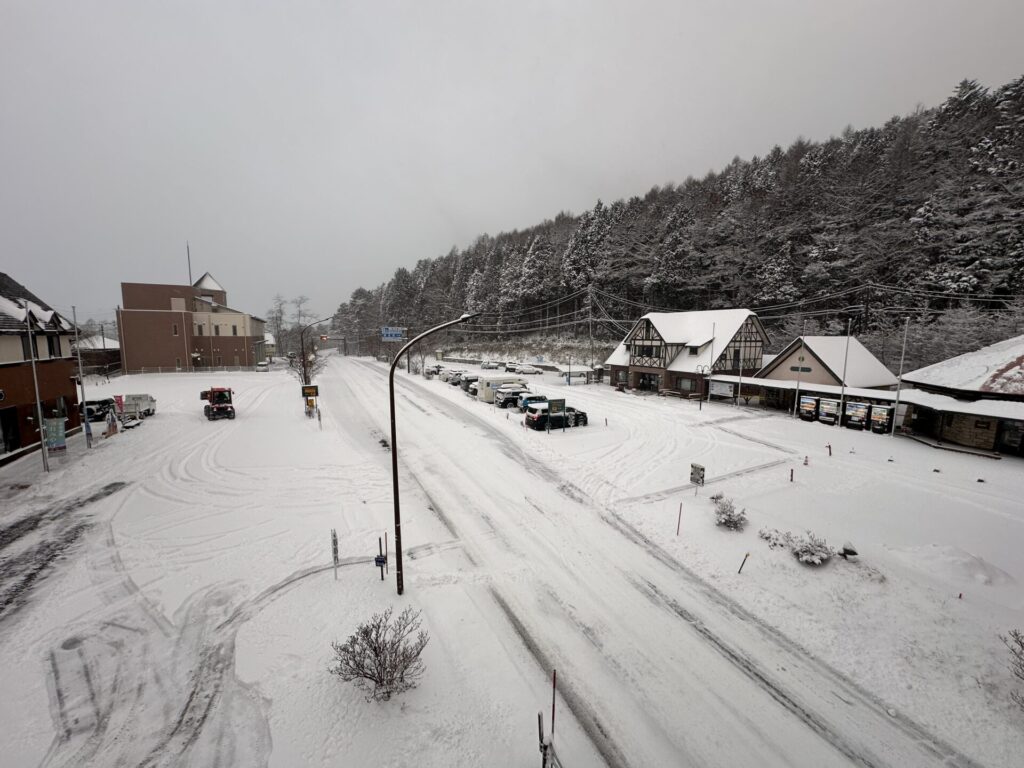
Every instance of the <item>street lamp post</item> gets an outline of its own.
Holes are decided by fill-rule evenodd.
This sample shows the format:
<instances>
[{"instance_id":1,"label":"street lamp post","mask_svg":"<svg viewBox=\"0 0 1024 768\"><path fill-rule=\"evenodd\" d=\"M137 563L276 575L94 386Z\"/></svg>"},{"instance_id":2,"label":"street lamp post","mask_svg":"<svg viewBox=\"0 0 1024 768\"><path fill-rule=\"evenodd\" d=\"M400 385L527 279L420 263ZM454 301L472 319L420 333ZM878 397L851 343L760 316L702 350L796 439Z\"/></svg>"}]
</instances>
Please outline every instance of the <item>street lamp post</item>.
<instances>
[{"instance_id":1,"label":"street lamp post","mask_svg":"<svg viewBox=\"0 0 1024 768\"><path fill-rule=\"evenodd\" d=\"M300 330L300 351L302 370L302 382L305 386L311 384L309 372L310 364L305 352L304 336L305 332L310 328L321 323L325 322L334 318L334 314L333 315L314 321L304 326Z\"/></svg>"},{"instance_id":2,"label":"street lamp post","mask_svg":"<svg viewBox=\"0 0 1024 768\"><path fill-rule=\"evenodd\" d=\"M711 371L711 367L707 365L698 365L695 369L695 371L698 375L703 376L709 388L709 376ZM699 411L702 411L703 393L698 393ZM710 395L710 388L709 390L709 397Z\"/></svg>"},{"instance_id":3,"label":"street lamp post","mask_svg":"<svg viewBox=\"0 0 1024 768\"><path fill-rule=\"evenodd\" d=\"M396 415L394 391L394 375L396 367L403 354L419 341L441 330L477 317L480 313L464 313L461 317L434 327L420 334L404 345L395 356L390 366L389 379L389 391L392 465L395 527L396 572L397 594L402 595L404 591L401 536L400 503L399 491L396 424Z\"/></svg>"}]
</instances>

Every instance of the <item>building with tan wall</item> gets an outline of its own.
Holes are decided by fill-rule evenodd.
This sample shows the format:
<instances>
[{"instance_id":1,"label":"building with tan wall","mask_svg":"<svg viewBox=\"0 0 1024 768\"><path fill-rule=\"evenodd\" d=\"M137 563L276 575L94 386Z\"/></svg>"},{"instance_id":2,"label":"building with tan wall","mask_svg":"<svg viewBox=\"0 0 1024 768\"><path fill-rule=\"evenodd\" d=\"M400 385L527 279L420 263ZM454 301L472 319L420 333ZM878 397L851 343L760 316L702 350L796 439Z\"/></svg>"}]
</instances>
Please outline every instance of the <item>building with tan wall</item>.
<instances>
[{"instance_id":1,"label":"building with tan wall","mask_svg":"<svg viewBox=\"0 0 1024 768\"><path fill-rule=\"evenodd\" d=\"M260 318L228 306L226 290L207 272L193 285L122 283L122 305L117 312L122 368L125 372L161 370L187 371L226 367L246 368L266 359L264 321Z\"/></svg>"}]
</instances>

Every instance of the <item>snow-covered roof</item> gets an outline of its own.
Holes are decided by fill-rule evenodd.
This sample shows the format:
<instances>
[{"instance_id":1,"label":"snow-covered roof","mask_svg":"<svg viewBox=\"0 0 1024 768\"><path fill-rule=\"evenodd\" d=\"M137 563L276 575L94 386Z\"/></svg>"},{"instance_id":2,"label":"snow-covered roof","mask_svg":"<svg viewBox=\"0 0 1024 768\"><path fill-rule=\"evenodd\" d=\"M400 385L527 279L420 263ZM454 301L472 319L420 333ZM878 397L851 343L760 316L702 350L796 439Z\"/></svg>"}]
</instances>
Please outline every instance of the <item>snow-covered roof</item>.
<instances>
[{"instance_id":1,"label":"snow-covered roof","mask_svg":"<svg viewBox=\"0 0 1024 768\"><path fill-rule=\"evenodd\" d=\"M904 380L919 384L953 389L1019 395L1024 395L1024 334L920 369L903 375Z\"/></svg>"},{"instance_id":2,"label":"snow-covered roof","mask_svg":"<svg viewBox=\"0 0 1024 768\"><path fill-rule=\"evenodd\" d=\"M119 342L116 340L99 336L92 336L88 338L80 339L78 347L83 350L120 350Z\"/></svg>"},{"instance_id":3,"label":"snow-covered roof","mask_svg":"<svg viewBox=\"0 0 1024 768\"><path fill-rule=\"evenodd\" d=\"M212 276L209 272L206 272L199 280L194 283L193 287L202 290L219 291L223 292L225 290Z\"/></svg>"},{"instance_id":4,"label":"snow-covered roof","mask_svg":"<svg viewBox=\"0 0 1024 768\"><path fill-rule=\"evenodd\" d=\"M748 317L757 316L748 309L725 309L717 310L665 313L654 312L643 315L637 322L650 321L657 332L667 344L699 348L698 355L690 355L688 349L683 350L667 365L667 370L674 372L695 372L698 366L712 364L712 355L719 356L728 342L734 337ZM624 341L619 344L606 361L605 365L629 366L629 352Z\"/></svg>"},{"instance_id":5,"label":"snow-covered roof","mask_svg":"<svg viewBox=\"0 0 1024 768\"><path fill-rule=\"evenodd\" d=\"M847 387L874 387L895 386L898 378L854 337L849 337L848 354L847 359L847 336L803 336L794 340L770 363L764 366L758 375L763 376L771 370L773 363L785 358L802 343L834 376L838 380L843 381L844 366L846 373L845 380Z\"/></svg>"},{"instance_id":6,"label":"snow-covered roof","mask_svg":"<svg viewBox=\"0 0 1024 768\"><path fill-rule=\"evenodd\" d=\"M26 308L37 327L47 330L66 331L74 330L72 323L48 306L22 285L5 274L0 273L0 331L23 331L26 318Z\"/></svg>"},{"instance_id":7,"label":"snow-covered roof","mask_svg":"<svg viewBox=\"0 0 1024 768\"><path fill-rule=\"evenodd\" d=\"M904 387L899 394L899 402L923 406L940 412L968 414L992 418L1024 420L1024 403L1011 401L995 400L964 401L948 396ZM741 383L745 386L763 386L775 389L791 391L799 389L801 393L813 393L833 396L836 400L845 392L841 386L819 384L799 383L794 380L788 380L742 377L742 383L736 375L715 374L711 377L712 381L737 384ZM893 403L898 393L894 390L881 390L846 386L845 391L846 401L877 400Z\"/></svg>"}]
</instances>

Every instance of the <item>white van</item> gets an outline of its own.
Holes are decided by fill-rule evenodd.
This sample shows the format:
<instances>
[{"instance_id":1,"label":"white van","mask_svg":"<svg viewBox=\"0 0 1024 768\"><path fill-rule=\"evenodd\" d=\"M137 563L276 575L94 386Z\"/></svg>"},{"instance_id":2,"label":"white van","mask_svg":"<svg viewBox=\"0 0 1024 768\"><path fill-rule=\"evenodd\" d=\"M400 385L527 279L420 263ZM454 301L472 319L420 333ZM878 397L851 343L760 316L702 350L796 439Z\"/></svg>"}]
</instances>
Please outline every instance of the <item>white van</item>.
<instances>
[{"instance_id":1,"label":"white van","mask_svg":"<svg viewBox=\"0 0 1024 768\"><path fill-rule=\"evenodd\" d=\"M503 376L491 376L487 377L481 376L478 382L478 399L487 403L493 403L495 390L500 386L514 384L525 386L528 384L523 376L505 375Z\"/></svg>"}]
</instances>

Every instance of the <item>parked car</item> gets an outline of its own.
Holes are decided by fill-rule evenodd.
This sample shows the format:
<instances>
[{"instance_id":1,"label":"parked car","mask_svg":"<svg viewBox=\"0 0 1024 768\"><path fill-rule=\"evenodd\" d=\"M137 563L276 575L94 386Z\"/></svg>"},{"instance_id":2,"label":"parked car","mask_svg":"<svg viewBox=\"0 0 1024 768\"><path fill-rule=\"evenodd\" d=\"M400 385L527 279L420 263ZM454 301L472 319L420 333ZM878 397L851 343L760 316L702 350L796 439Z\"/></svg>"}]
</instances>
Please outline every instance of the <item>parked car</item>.
<instances>
[{"instance_id":1,"label":"parked car","mask_svg":"<svg viewBox=\"0 0 1024 768\"><path fill-rule=\"evenodd\" d=\"M546 396L537 394L527 393L523 393L519 398L517 403L519 410L525 412L530 405L536 403L545 403L549 400Z\"/></svg>"},{"instance_id":2,"label":"parked car","mask_svg":"<svg viewBox=\"0 0 1024 768\"><path fill-rule=\"evenodd\" d=\"M464 370L449 369L445 368L439 373L438 378L442 381L449 382L451 378L455 375L464 373Z\"/></svg>"},{"instance_id":3,"label":"parked car","mask_svg":"<svg viewBox=\"0 0 1024 768\"><path fill-rule=\"evenodd\" d=\"M460 377L459 385L464 391L468 391L471 384L478 382L480 376L477 374L471 374L467 373Z\"/></svg>"},{"instance_id":4,"label":"parked car","mask_svg":"<svg viewBox=\"0 0 1024 768\"><path fill-rule=\"evenodd\" d=\"M483 369L500 369L504 367L504 363L496 361L487 360L483 360L479 366Z\"/></svg>"},{"instance_id":5,"label":"parked car","mask_svg":"<svg viewBox=\"0 0 1024 768\"><path fill-rule=\"evenodd\" d=\"M517 373L522 374L540 374L543 372L539 369L532 365L526 364L522 364L518 366Z\"/></svg>"},{"instance_id":6,"label":"parked car","mask_svg":"<svg viewBox=\"0 0 1024 768\"><path fill-rule=\"evenodd\" d=\"M256 372L269 372L269 367L268 363L264 361L265 362L260 362L256 364L255 368Z\"/></svg>"},{"instance_id":7,"label":"parked car","mask_svg":"<svg viewBox=\"0 0 1024 768\"><path fill-rule=\"evenodd\" d=\"M453 386L457 386L461 384L462 378L468 373L465 371L455 371L448 377L447 383Z\"/></svg>"},{"instance_id":8,"label":"parked car","mask_svg":"<svg viewBox=\"0 0 1024 768\"><path fill-rule=\"evenodd\" d=\"M84 414L86 419L91 422L105 421L109 412L113 410L116 412L116 406L115 402L111 397L98 400L88 400L84 402Z\"/></svg>"},{"instance_id":9,"label":"parked car","mask_svg":"<svg viewBox=\"0 0 1024 768\"><path fill-rule=\"evenodd\" d=\"M468 396L476 398L478 394L478 384L475 380L474 382L470 383L466 391Z\"/></svg>"},{"instance_id":10,"label":"parked car","mask_svg":"<svg viewBox=\"0 0 1024 768\"><path fill-rule=\"evenodd\" d=\"M515 361L507 361L504 366L504 371L514 373L518 372L519 363Z\"/></svg>"},{"instance_id":11,"label":"parked car","mask_svg":"<svg viewBox=\"0 0 1024 768\"><path fill-rule=\"evenodd\" d=\"M550 423L550 429L560 429L566 427L586 426L588 422L587 413L571 407L566 407L565 412L553 415L548 414L549 402L536 402L529 405L526 410L525 421L526 426L536 430L542 430L547 428Z\"/></svg>"},{"instance_id":12,"label":"parked car","mask_svg":"<svg viewBox=\"0 0 1024 768\"><path fill-rule=\"evenodd\" d=\"M515 407L518 403L519 396L523 394L531 394L528 388L520 386L499 387L495 392L494 399L495 407L502 408Z\"/></svg>"}]
</instances>

